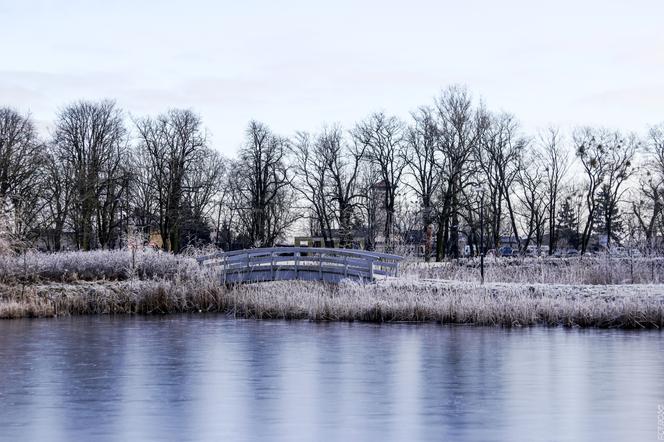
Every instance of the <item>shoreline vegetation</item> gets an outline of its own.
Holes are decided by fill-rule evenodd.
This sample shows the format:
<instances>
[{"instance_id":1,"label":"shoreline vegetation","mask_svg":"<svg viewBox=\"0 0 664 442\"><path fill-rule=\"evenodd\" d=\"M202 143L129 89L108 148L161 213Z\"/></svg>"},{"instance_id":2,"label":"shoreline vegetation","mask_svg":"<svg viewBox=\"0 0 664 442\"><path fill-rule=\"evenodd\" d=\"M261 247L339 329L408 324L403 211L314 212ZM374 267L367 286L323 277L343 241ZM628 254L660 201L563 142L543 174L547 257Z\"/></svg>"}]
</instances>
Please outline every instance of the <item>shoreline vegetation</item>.
<instances>
[{"instance_id":1,"label":"shoreline vegetation","mask_svg":"<svg viewBox=\"0 0 664 442\"><path fill-rule=\"evenodd\" d=\"M552 326L644 329L664 326L664 261L657 259L610 259L589 257L568 259L522 259L487 261L486 284L479 285L476 262L406 263L399 278L380 280L373 284L345 281L338 285L304 281L283 281L222 287L213 270L200 268L193 257L154 252L96 251L51 254L35 253L0 257L0 318L47 317L94 314L160 314L194 312L216 312L236 317L260 319L306 319L316 321L423 322L504 326L508 327L541 325Z\"/></svg>"}]
</instances>

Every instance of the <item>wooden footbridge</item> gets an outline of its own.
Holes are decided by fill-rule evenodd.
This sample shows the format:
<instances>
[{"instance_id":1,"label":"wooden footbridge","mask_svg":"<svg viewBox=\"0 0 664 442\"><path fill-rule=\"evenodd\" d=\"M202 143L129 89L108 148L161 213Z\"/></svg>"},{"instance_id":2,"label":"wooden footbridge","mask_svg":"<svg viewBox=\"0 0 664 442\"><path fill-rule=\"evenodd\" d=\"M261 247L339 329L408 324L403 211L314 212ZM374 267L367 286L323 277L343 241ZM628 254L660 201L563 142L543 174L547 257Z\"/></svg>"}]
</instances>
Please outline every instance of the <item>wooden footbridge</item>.
<instances>
[{"instance_id":1,"label":"wooden footbridge","mask_svg":"<svg viewBox=\"0 0 664 442\"><path fill-rule=\"evenodd\" d=\"M297 247L276 247L272 248L259 248L227 252L221 252L197 258L201 266L219 269L221 283L241 283L284 280L316 280L336 283L345 278L369 282L381 277L397 276L401 256L360 250L346 249Z\"/></svg>"}]
</instances>

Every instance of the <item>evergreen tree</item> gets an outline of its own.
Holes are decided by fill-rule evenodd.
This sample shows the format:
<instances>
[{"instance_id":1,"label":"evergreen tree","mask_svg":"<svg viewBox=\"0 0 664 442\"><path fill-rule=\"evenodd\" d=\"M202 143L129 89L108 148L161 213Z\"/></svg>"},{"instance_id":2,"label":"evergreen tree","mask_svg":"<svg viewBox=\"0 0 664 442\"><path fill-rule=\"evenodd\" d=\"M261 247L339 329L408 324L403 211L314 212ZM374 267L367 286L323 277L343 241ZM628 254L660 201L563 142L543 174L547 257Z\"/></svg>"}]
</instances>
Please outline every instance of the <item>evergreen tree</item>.
<instances>
[{"instance_id":1,"label":"evergreen tree","mask_svg":"<svg viewBox=\"0 0 664 442\"><path fill-rule=\"evenodd\" d=\"M569 247L578 248L579 244L578 219L573 202L571 197L566 197L563 202L558 213L558 238L561 243L565 244Z\"/></svg>"},{"instance_id":2,"label":"evergreen tree","mask_svg":"<svg viewBox=\"0 0 664 442\"><path fill-rule=\"evenodd\" d=\"M598 234L607 236L610 241L620 242L620 237L624 231L622 214L616 204L612 203L612 199L610 195L610 190L607 185L603 185L598 195L597 204L597 210L593 228Z\"/></svg>"}]
</instances>

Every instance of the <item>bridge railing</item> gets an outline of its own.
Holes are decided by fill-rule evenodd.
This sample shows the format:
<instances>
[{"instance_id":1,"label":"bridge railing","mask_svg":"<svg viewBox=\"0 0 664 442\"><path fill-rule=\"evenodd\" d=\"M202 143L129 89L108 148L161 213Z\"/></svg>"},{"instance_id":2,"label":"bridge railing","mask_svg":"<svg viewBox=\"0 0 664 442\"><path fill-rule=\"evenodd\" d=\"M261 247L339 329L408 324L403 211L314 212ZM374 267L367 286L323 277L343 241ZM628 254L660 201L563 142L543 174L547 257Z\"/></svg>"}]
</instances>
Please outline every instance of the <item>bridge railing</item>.
<instances>
[{"instance_id":1,"label":"bridge railing","mask_svg":"<svg viewBox=\"0 0 664 442\"><path fill-rule=\"evenodd\" d=\"M273 248L259 248L217 253L197 258L202 266L219 268L222 283L249 282L301 279L337 282L345 278L372 281L378 277L397 276L402 256L361 250L300 247L277 247Z\"/></svg>"}]
</instances>

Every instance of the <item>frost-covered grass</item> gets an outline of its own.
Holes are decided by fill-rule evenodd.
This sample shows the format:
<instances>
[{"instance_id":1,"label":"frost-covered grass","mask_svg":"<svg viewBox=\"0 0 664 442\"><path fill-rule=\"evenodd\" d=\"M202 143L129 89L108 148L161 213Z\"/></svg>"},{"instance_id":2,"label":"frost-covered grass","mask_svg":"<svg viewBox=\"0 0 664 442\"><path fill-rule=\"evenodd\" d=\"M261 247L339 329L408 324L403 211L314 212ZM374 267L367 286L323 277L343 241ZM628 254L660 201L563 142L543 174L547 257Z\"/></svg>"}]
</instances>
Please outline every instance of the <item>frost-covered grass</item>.
<instances>
[{"instance_id":1,"label":"frost-covered grass","mask_svg":"<svg viewBox=\"0 0 664 442\"><path fill-rule=\"evenodd\" d=\"M652 283L660 281L661 263L655 260L642 260L641 265L630 267L626 260L604 263L596 259L508 261L487 262L486 285L478 284L478 269L469 265L408 263L400 278L379 280L375 285L344 282L338 285L300 281L286 281L223 287L213 270L201 270L193 258L152 252L132 254L124 251L101 251L0 257L0 318L37 317L90 314L158 314L184 312L220 312L238 317L382 322L399 321L431 321L443 323L511 326L546 325L645 328L664 327L664 284ZM626 274L641 284L627 284ZM620 282L603 286L601 282Z\"/></svg>"},{"instance_id":2,"label":"frost-covered grass","mask_svg":"<svg viewBox=\"0 0 664 442\"><path fill-rule=\"evenodd\" d=\"M34 284L22 288L18 286L0 287L0 314L1 318L90 314L154 314L185 312L221 312L238 317L262 319L295 319L380 322L407 321L506 326L554 325L587 327L658 328L664 327L664 286L563 286L511 284L441 283L403 279L367 285L344 283L337 285L313 282L296 281L241 285L227 289L209 280L191 280L180 282L163 280L90 282Z\"/></svg>"},{"instance_id":3,"label":"frost-covered grass","mask_svg":"<svg viewBox=\"0 0 664 442\"><path fill-rule=\"evenodd\" d=\"M661 327L664 323L664 286L642 287L630 292L616 286L604 287L574 287L512 284L492 284L484 286L474 283L436 283L419 281L397 280L366 286L350 283L336 287L319 284L312 287L304 282L273 282L268 290L256 284L241 287L235 291L236 312L245 317L270 318L300 318L304 319L387 322L392 321L434 321L443 323L514 326L543 324L550 325L636 328Z\"/></svg>"},{"instance_id":4,"label":"frost-covered grass","mask_svg":"<svg viewBox=\"0 0 664 442\"><path fill-rule=\"evenodd\" d=\"M638 258L577 257L573 258L485 258L485 282L537 283L550 284L654 284L664 282L664 258ZM479 259L435 263L407 262L402 265L402 274L421 279L438 279L460 281L478 281L480 277Z\"/></svg>"},{"instance_id":5,"label":"frost-covered grass","mask_svg":"<svg viewBox=\"0 0 664 442\"><path fill-rule=\"evenodd\" d=\"M190 277L198 271L198 266L194 258L151 251L133 253L125 250L106 251L50 253L29 253L17 255L8 255L0 256L0 283L10 284L19 282L26 283L45 281L72 282L82 280L86 281L109 280L126 280L132 277L142 279L161 278Z\"/></svg>"},{"instance_id":6,"label":"frost-covered grass","mask_svg":"<svg viewBox=\"0 0 664 442\"><path fill-rule=\"evenodd\" d=\"M45 317L96 314L157 314L200 311L225 311L221 296L226 291L216 284L197 282L176 282L165 280L154 279L141 281L109 281L95 282L81 281L73 283L43 283L24 286L0 286L0 318Z\"/></svg>"}]
</instances>

